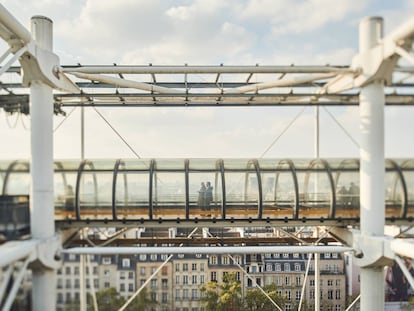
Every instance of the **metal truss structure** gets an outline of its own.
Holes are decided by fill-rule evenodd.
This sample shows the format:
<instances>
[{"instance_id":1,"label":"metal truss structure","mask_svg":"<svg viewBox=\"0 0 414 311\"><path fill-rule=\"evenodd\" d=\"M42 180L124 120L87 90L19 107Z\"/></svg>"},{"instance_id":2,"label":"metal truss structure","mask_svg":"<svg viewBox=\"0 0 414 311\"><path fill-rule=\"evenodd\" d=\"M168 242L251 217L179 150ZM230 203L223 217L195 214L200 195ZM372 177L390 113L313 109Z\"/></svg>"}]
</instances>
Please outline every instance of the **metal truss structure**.
<instances>
[{"instance_id":1,"label":"metal truss structure","mask_svg":"<svg viewBox=\"0 0 414 311\"><path fill-rule=\"evenodd\" d=\"M62 252L93 253L113 252L121 250L101 247L62 250L65 241L76 239L77 228L57 233L54 219L52 129L53 114L61 112L63 107L78 106L110 106L115 107L138 106L182 106L249 107L275 105L359 105L361 119L360 188L360 224L351 227L335 226L328 229L329 235L346 245L340 249L332 245L325 246L324 250L347 251L352 249L356 263L361 267L361 311L384 309L383 267L395 259L413 286L413 280L404 267L402 258L414 258L412 239L391 238L384 235L385 217L385 197L378 189L384 189L385 161L383 148L384 136L384 105L414 105L413 83L409 81L414 72L414 57L411 52L414 39L414 17L386 37L382 37L382 18L367 18L360 22L360 48L349 66L116 66L62 66L57 55L53 53L51 20L38 15L32 18L32 32L27 30L0 4L0 36L10 47L0 58L1 67L0 104L7 112L31 113L31 142L32 146L31 169L31 239L26 241L8 242L0 247L0 266L6 272L0 287L0 302L4 310L9 309L25 270L30 265L33 275L33 310L55 310L56 269L59 265ZM218 252L222 249L185 247L178 249L151 248L151 253L164 252L170 254L176 252ZM296 251L317 253L323 251L316 241L313 246L291 247ZM228 252L264 252L264 247L238 246ZM18 269L12 289L4 300L6 288L12 271ZM6 78L14 75L21 75L21 83L9 82L16 78ZM398 65L401 58L410 63L411 67ZM122 234L122 230L108 239L108 243ZM287 233L288 238L300 240L295 234ZM138 252L135 248L123 248L125 252ZM11 67L16 61L20 61L20 67Z\"/></svg>"}]
</instances>

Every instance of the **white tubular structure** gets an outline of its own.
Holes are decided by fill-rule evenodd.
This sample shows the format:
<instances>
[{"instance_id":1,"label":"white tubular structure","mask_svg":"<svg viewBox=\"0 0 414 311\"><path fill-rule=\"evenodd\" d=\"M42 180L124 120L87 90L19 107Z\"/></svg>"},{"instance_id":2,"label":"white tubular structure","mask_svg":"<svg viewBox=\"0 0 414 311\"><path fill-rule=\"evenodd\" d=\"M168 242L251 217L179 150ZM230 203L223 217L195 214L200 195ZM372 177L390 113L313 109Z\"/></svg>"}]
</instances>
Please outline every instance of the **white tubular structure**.
<instances>
[{"instance_id":1,"label":"white tubular structure","mask_svg":"<svg viewBox=\"0 0 414 311\"><path fill-rule=\"evenodd\" d=\"M54 218L53 175L53 99L52 88L41 81L31 81L30 89L31 95L31 104L30 108L31 114L31 166L32 186L30 199L31 209L31 226L32 238L41 240L50 239L55 235ZM32 292L33 310L38 311L51 310L55 310L56 298L56 278L55 271L42 266L42 265L33 268L33 288ZM52 50L52 21L44 17L36 16L32 18L32 31L34 38L39 46L46 50Z\"/></svg>"},{"instance_id":2,"label":"white tubular structure","mask_svg":"<svg viewBox=\"0 0 414 311\"><path fill-rule=\"evenodd\" d=\"M384 188L385 167L384 150L384 106L385 102L384 89L384 81L378 81L376 80L362 87L360 95L360 125L361 133L360 156L360 198L361 234L362 238L382 237L384 233L385 217ZM372 310L384 310L384 285L383 267L370 268L361 267L361 310L365 311ZM378 43L382 35L382 18L369 18L361 21L360 28L360 53L363 55ZM366 53L367 57L364 60L368 65L372 54Z\"/></svg>"},{"instance_id":3,"label":"white tubular structure","mask_svg":"<svg viewBox=\"0 0 414 311\"><path fill-rule=\"evenodd\" d=\"M327 252L338 253L348 252L354 249L350 247L338 246L288 246L283 245L281 246L249 246L219 247L161 247L163 248L152 247L77 247L64 250L61 252L71 254L90 254L113 255L117 254L121 255L130 254L211 254L221 254L225 253L232 254L253 254L276 253L323 253Z\"/></svg>"}]
</instances>

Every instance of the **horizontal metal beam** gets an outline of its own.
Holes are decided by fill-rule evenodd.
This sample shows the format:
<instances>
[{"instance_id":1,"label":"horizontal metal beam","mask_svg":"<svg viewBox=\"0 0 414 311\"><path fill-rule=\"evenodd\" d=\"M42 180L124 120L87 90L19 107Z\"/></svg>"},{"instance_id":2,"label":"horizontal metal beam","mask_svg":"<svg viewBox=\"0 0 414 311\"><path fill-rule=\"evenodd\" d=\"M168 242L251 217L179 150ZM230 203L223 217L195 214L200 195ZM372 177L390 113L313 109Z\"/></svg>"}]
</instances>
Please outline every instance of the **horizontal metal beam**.
<instances>
[{"instance_id":1,"label":"horizontal metal beam","mask_svg":"<svg viewBox=\"0 0 414 311\"><path fill-rule=\"evenodd\" d=\"M266 66L108 66L102 65L104 66L62 66L60 71L67 73L76 72L94 74L241 74L260 73L264 74L285 73L348 73L353 71L347 66Z\"/></svg>"},{"instance_id":2,"label":"horizontal metal beam","mask_svg":"<svg viewBox=\"0 0 414 311\"><path fill-rule=\"evenodd\" d=\"M216 254L254 254L277 253L340 253L353 251L353 248L341 246L284 246L253 246L211 247L80 247L70 248L62 251L63 253L72 254L90 254L113 255L140 254L207 254L211 255Z\"/></svg>"}]
</instances>

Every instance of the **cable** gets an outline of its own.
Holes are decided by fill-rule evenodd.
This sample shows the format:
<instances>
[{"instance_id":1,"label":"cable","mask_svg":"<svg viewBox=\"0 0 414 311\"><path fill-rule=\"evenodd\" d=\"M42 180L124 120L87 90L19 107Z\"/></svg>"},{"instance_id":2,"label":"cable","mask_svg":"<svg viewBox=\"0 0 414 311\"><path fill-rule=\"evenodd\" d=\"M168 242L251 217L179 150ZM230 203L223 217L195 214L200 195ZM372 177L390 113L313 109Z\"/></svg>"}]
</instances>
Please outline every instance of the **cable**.
<instances>
[{"instance_id":1,"label":"cable","mask_svg":"<svg viewBox=\"0 0 414 311\"><path fill-rule=\"evenodd\" d=\"M9 116L13 115L11 114L13 113L10 113L6 112L5 114L7 125L8 123L8 127L13 129L16 128L19 118L19 113L17 113L17 116L14 122L14 124L11 124L9 119Z\"/></svg>"},{"instance_id":2,"label":"cable","mask_svg":"<svg viewBox=\"0 0 414 311\"><path fill-rule=\"evenodd\" d=\"M69 119L69 117L73 112L76 108L76 106L72 108L72 109L65 117L55 128L53 131L54 132L62 125L65 120L67 120L68 117Z\"/></svg>"},{"instance_id":3,"label":"cable","mask_svg":"<svg viewBox=\"0 0 414 311\"><path fill-rule=\"evenodd\" d=\"M134 154L136 157L140 159L142 157L137 153L135 151L127 142L120 134L109 122L94 106L93 108L96 112L107 124L116 134Z\"/></svg>"},{"instance_id":4,"label":"cable","mask_svg":"<svg viewBox=\"0 0 414 311\"><path fill-rule=\"evenodd\" d=\"M324 109L328 114L334 121L344 132L351 140L355 145L356 147L360 148L360 147L358 143L348 132L339 122L327 109L327 108L323 106Z\"/></svg>"},{"instance_id":5,"label":"cable","mask_svg":"<svg viewBox=\"0 0 414 311\"><path fill-rule=\"evenodd\" d=\"M308 107L304 106L302 109L294 118L285 128L273 141L265 150L261 155L259 158L262 158L274 145L281 137L290 127L298 118L305 110Z\"/></svg>"}]
</instances>

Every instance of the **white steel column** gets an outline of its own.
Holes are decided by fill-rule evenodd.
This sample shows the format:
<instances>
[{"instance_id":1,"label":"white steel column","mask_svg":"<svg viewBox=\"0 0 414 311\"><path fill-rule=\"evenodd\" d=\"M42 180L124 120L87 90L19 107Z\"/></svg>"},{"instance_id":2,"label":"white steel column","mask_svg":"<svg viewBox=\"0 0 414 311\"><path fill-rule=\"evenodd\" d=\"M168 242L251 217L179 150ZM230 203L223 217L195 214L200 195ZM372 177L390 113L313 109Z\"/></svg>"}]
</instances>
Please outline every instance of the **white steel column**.
<instances>
[{"instance_id":1,"label":"white steel column","mask_svg":"<svg viewBox=\"0 0 414 311\"><path fill-rule=\"evenodd\" d=\"M31 192L30 198L31 216L31 231L33 239L48 239L53 237L55 233L54 218L53 177L53 99L52 88L39 80L31 81L30 88L30 95L31 103L30 107L31 119ZM56 310L56 275L54 270L38 265L33 270L33 281L32 294L33 310L37 311L52 310ZM53 46L52 37L52 21L46 17L38 16L34 16L31 21L32 32L33 36L40 48L51 51Z\"/></svg>"},{"instance_id":2,"label":"white steel column","mask_svg":"<svg viewBox=\"0 0 414 311\"><path fill-rule=\"evenodd\" d=\"M319 264L320 254L315 252L314 257L314 270L315 292L314 302L315 304L315 310L320 310L320 271ZM314 121L314 156L317 160L320 156L320 134L319 123L320 125L319 118L319 106L315 106ZM315 195L318 195L318 185L319 187L318 179L318 175L316 175L315 188ZM317 235L319 238L319 228L316 228L318 234Z\"/></svg>"},{"instance_id":3,"label":"white steel column","mask_svg":"<svg viewBox=\"0 0 414 311\"><path fill-rule=\"evenodd\" d=\"M385 166L384 149L384 106L385 102L384 89L384 81L376 80L362 87L360 95L360 126L361 134L360 157L360 198L361 234L362 238L373 236L383 236L384 232L385 216L384 189ZM384 310L384 281L383 268L371 268L361 267L361 310L364 311ZM377 44L382 37L382 18L368 18L361 21L360 26L360 51L361 55ZM370 56L363 59L363 66L369 66L370 62L376 62L371 59L374 55L370 52Z\"/></svg>"}]
</instances>

